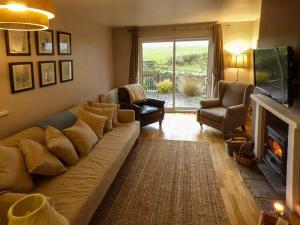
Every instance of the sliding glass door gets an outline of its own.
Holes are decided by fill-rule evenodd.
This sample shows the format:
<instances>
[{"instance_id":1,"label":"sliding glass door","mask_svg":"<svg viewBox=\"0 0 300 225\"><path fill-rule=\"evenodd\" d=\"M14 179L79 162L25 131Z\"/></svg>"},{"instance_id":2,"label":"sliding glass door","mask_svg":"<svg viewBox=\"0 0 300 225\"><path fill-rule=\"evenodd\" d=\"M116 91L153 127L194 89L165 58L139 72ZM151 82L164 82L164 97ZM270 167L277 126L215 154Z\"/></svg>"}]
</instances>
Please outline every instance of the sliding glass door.
<instances>
[{"instance_id":1,"label":"sliding glass door","mask_svg":"<svg viewBox=\"0 0 300 225\"><path fill-rule=\"evenodd\" d=\"M141 59L142 65L140 65L140 80L149 97L158 98L162 99L166 101L166 108L174 110L187 110L199 108L199 101L206 98L207 94L207 84L209 44L209 40L174 40L172 41L146 41L141 43Z\"/></svg>"}]
</instances>

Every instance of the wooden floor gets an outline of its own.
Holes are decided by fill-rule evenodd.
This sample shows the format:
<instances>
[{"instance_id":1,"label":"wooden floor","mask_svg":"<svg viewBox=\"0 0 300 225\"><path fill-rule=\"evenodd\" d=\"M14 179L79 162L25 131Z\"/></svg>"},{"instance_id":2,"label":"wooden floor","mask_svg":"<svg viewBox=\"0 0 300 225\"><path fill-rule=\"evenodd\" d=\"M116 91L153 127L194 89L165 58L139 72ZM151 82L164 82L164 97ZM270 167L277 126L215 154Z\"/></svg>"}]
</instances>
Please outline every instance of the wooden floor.
<instances>
[{"instance_id":1,"label":"wooden floor","mask_svg":"<svg viewBox=\"0 0 300 225\"><path fill-rule=\"evenodd\" d=\"M254 225L258 224L259 211L249 191L245 185L231 157L226 153L222 133L212 128L205 126L201 132L199 124L196 121L196 114L171 113L167 113L161 129L159 129L158 123L142 128L140 139L159 139L204 141L209 142L214 164L226 210L230 221L232 225Z\"/></svg>"}]
</instances>

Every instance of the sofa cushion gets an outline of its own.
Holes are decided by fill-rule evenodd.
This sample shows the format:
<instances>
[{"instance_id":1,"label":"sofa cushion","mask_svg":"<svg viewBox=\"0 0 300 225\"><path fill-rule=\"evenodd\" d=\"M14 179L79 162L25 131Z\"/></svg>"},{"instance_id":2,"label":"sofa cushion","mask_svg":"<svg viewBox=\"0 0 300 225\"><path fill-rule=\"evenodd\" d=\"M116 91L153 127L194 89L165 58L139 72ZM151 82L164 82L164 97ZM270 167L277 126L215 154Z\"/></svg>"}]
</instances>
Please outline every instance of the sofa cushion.
<instances>
[{"instance_id":1,"label":"sofa cushion","mask_svg":"<svg viewBox=\"0 0 300 225\"><path fill-rule=\"evenodd\" d=\"M104 116L108 118L105 125L104 131L111 131L113 128L113 121L114 109L112 108L100 108L85 106L85 110L92 113L102 116Z\"/></svg>"},{"instance_id":2,"label":"sofa cushion","mask_svg":"<svg viewBox=\"0 0 300 225\"><path fill-rule=\"evenodd\" d=\"M49 117L46 119L42 120L37 123L37 127L38 126L42 128L46 128L48 126L52 126L62 131L63 130L71 126L76 122L77 118L77 116L71 112L69 111L66 111L59 113Z\"/></svg>"},{"instance_id":3,"label":"sofa cushion","mask_svg":"<svg viewBox=\"0 0 300 225\"><path fill-rule=\"evenodd\" d=\"M92 129L84 122L80 119L78 119L75 124L71 127L66 129L63 131L66 135L71 141L80 155L85 155L89 153L92 149L93 146L97 143L98 139L98 138Z\"/></svg>"},{"instance_id":4,"label":"sofa cushion","mask_svg":"<svg viewBox=\"0 0 300 225\"><path fill-rule=\"evenodd\" d=\"M27 168L29 172L29 173L34 174L50 176L55 176L60 174L66 171L66 169L59 159L55 158L57 157L51 153L46 147L46 146L40 144L32 140L26 139L21 139L19 144L19 148L20 148L24 156Z\"/></svg>"},{"instance_id":5,"label":"sofa cushion","mask_svg":"<svg viewBox=\"0 0 300 225\"><path fill-rule=\"evenodd\" d=\"M108 103L99 103L89 102L89 104L91 107L100 108L113 108L113 126L115 127L119 125L119 121L118 116L119 106L118 104Z\"/></svg>"},{"instance_id":6,"label":"sofa cushion","mask_svg":"<svg viewBox=\"0 0 300 225\"><path fill-rule=\"evenodd\" d=\"M87 111L81 110L80 110L78 114L79 118L82 120L92 129L99 139L101 139L103 136L104 128L106 124L108 118L107 117L98 115Z\"/></svg>"},{"instance_id":7,"label":"sofa cushion","mask_svg":"<svg viewBox=\"0 0 300 225\"><path fill-rule=\"evenodd\" d=\"M30 127L7 138L2 140L0 140L0 145L8 146L13 147L18 147L18 146L20 139L30 139L35 141L41 144L45 144L45 131L43 128L37 127Z\"/></svg>"},{"instance_id":8,"label":"sofa cushion","mask_svg":"<svg viewBox=\"0 0 300 225\"><path fill-rule=\"evenodd\" d=\"M50 126L46 128L46 144L49 150L67 165L74 165L78 160L79 159L75 149L72 143L62 132L57 129L53 127Z\"/></svg>"},{"instance_id":9,"label":"sofa cushion","mask_svg":"<svg viewBox=\"0 0 300 225\"><path fill-rule=\"evenodd\" d=\"M77 164L68 168L67 172L52 179L43 178L43 179L37 181L33 191L36 192L41 193L52 198L55 205L56 210L68 219L71 225L87 225L115 177L139 135L140 129L139 122L123 124L119 127L114 128L111 132L106 133L102 139L96 144L93 150L86 156L81 158Z\"/></svg>"},{"instance_id":10,"label":"sofa cushion","mask_svg":"<svg viewBox=\"0 0 300 225\"><path fill-rule=\"evenodd\" d=\"M159 113L161 112L161 109L159 108L147 105L142 105L141 107L140 105L141 111L141 115L142 117L146 115L149 115Z\"/></svg>"},{"instance_id":11,"label":"sofa cushion","mask_svg":"<svg viewBox=\"0 0 300 225\"><path fill-rule=\"evenodd\" d=\"M212 120L214 120L220 122L222 121L225 115L227 109L223 107L213 107L215 108L210 108L200 109L199 111L199 115L202 116L203 116Z\"/></svg>"},{"instance_id":12,"label":"sofa cushion","mask_svg":"<svg viewBox=\"0 0 300 225\"><path fill-rule=\"evenodd\" d=\"M30 174L28 174L24 159L22 154L19 148L15 147L0 146L0 193L4 191L21 192L26 192L30 191L33 187L33 183Z\"/></svg>"}]
</instances>

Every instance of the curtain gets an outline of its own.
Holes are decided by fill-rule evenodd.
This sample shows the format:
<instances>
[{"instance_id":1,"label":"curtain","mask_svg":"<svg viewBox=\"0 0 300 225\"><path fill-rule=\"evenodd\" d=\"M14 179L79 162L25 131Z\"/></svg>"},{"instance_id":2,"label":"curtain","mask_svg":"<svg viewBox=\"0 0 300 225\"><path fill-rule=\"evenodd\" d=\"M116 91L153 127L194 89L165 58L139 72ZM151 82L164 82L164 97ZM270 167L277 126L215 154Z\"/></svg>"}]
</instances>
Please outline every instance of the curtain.
<instances>
[{"instance_id":1,"label":"curtain","mask_svg":"<svg viewBox=\"0 0 300 225\"><path fill-rule=\"evenodd\" d=\"M219 24L214 24L213 29L213 40L212 38L213 46L213 63L212 76L212 80L211 97L213 98L217 97L218 93L218 83L219 81L224 79L224 65L223 46L223 41L221 25Z\"/></svg>"},{"instance_id":2,"label":"curtain","mask_svg":"<svg viewBox=\"0 0 300 225\"><path fill-rule=\"evenodd\" d=\"M129 78L129 84L133 84L138 82L138 53L139 49L138 42L138 28L135 27L130 29L132 41L131 54L130 61Z\"/></svg>"}]
</instances>

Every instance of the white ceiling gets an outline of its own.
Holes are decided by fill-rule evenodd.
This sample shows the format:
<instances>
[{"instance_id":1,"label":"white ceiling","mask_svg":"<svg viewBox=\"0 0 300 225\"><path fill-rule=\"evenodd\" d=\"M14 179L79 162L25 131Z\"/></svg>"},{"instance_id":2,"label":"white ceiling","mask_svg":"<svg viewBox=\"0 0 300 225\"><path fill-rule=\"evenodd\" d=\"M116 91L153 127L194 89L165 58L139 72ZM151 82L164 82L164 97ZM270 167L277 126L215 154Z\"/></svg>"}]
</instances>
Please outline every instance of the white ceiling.
<instances>
[{"instance_id":1,"label":"white ceiling","mask_svg":"<svg viewBox=\"0 0 300 225\"><path fill-rule=\"evenodd\" d=\"M111 26L138 26L161 25L176 24L193 23L214 21L227 22L257 20L260 16L261 0L57 0L56 7L58 13L66 13L86 18Z\"/></svg>"}]
</instances>

